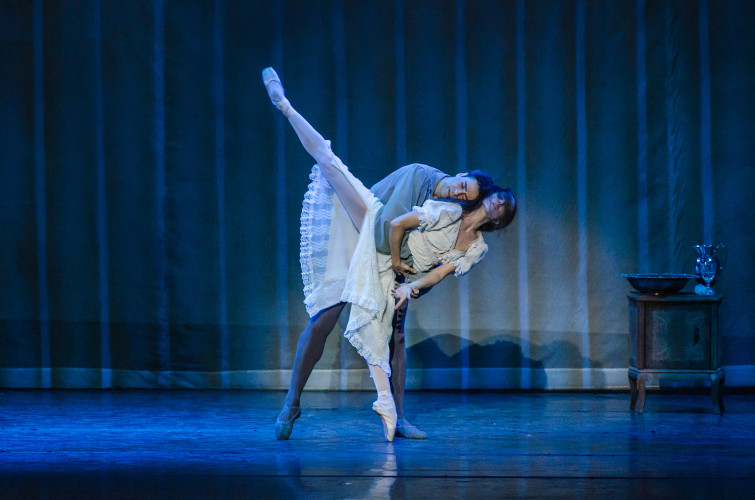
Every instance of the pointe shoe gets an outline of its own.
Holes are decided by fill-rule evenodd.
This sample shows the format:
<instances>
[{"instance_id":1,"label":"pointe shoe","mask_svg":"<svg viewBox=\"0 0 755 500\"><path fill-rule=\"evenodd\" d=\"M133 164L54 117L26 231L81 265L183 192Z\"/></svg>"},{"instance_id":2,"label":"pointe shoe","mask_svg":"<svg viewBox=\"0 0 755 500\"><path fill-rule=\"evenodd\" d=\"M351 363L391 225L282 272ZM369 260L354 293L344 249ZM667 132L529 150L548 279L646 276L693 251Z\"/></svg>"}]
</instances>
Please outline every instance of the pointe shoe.
<instances>
[{"instance_id":1,"label":"pointe shoe","mask_svg":"<svg viewBox=\"0 0 755 500\"><path fill-rule=\"evenodd\" d=\"M401 419L397 421L395 436L411 439L427 439L427 433L419 429L415 426L410 423L405 419Z\"/></svg>"},{"instance_id":2,"label":"pointe shoe","mask_svg":"<svg viewBox=\"0 0 755 500\"><path fill-rule=\"evenodd\" d=\"M301 413L299 406L295 407L284 407L276 421L276 438L279 440L288 440L289 437L293 429L294 421L300 417ZM294 415L288 420L282 420L281 418L285 413L292 414Z\"/></svg>"},{"instance_id":3,"label":"pointe shoe","mask_svg":"<svg viewBox=\"0 0 755 500\"><path fill-rule=\"evenodd\" d=\"M287 110L290 105L285 96L284 90L282 86L281 80L275 70L271 67L266 67L262 72L263 83L273 104L285 115Z\"/></svg>"},{"instance_id":4,"label":"pointe shoe","mask_svg":"<svg viewBox=\"0 0 755 500\"><path fill-rule=\"evenodd\" d=\"M377 400L373 403L372 408L380 417L382 422L386 441L392 442L395 433L397 417L395 406L392 400L384 401Z\"/></svg>"}]
</instances>

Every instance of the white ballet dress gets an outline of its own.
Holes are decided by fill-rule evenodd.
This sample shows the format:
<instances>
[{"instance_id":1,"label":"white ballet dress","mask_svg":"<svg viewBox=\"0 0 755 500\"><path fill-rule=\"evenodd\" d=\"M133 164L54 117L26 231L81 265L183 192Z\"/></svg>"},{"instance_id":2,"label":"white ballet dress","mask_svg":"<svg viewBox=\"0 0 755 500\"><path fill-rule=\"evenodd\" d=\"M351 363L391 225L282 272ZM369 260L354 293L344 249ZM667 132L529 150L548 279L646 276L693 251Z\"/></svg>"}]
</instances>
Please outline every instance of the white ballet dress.
<instances>
[{"instance_id":1,"label":"white ballet dress","mask_svg":"<svg viewBox=\"0 0 755 500\"><path fill-rule=\"evenodd\" d=\"M357 230L330 184L322 173L318 165L313 166L310 176L311 182L304 197L301 218L300 262L304 287L304 301L308 314L312 317L324 309L341 302L351 303L350 314L344 335L370 365L378 365L390 376L389 348L395 300L390 296L394 280L389 254L377 252L374 234L376 215L382 204L349 170L338 157L331 153L331 165L341 171L366 203L367 209L361 228ZM414 267L419 271L426 271L440 264L450 262L456 266L455 275L467 273L484 255L488 248L481 235L464 251L454 250L460 226L462 211L458 204L428 199L421 207L413 207L419 216L420 226L409 233L407 242L414 258Z\"/></svg>"}]
</instances>

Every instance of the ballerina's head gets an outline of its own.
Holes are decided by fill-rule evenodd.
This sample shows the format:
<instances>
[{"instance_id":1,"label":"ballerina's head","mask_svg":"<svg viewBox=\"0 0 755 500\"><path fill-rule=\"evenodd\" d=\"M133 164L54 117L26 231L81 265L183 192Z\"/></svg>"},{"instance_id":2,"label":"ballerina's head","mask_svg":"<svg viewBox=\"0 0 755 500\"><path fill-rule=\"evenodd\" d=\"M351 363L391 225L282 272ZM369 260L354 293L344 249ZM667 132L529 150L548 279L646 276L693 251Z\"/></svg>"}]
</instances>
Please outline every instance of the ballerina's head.
<instances>
[{"instance_id":1,"label":"ballerina's head","mask_svg":"<svg viewBox=\"0 0 755 500\"><path fill-rule=\"evenodd\" d=\"M502 229L506 227L512 222L517 210L517 202L511 189L501 187L494 185L491 189L489 194L482 200L482 205L481 209L487 213L489 220L479 228L482 231L490 232Z\"/></svg>"}]
</instances>

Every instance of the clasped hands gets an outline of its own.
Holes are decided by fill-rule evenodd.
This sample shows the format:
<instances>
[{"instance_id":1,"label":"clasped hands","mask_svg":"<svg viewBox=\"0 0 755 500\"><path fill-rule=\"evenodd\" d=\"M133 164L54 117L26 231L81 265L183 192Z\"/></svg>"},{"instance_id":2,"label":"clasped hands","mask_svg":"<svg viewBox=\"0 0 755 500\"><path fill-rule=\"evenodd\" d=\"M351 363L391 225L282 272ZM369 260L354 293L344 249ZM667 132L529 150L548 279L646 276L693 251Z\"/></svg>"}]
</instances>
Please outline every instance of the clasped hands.
<instances>
[{"instance_id":1,"label":"clasped hands","mask_svg":"<svg viewBox=\"0 0 755 500\"><path fill-rule=\"evenodd\" d=\"M394 310L396 310L407 300L411 298L416 298L419 294L418 290L409 284L405 283L399 283L398 281L394 281L393 289L391 293L394 298L397 299ZM415 269L400 261L392 264L392 268L398 279L404 279L408 273L412 274L416 273Z\"/></svg>"},{"instance_id":2,"label":"clasped hands","mask_svg":"<svg viewBox=\"0 0 755 500\"><path fill-rule=\"evenodd\" d=\"M396 310L408 299L418 297L420 291L408 284L395 281L391 294L397 301L394 310ZM392 268L398 279L402 279L406 277L407 274L413 274L417 271L400 260L396 262L392 262Z\"/></svg>"}]
</instances>

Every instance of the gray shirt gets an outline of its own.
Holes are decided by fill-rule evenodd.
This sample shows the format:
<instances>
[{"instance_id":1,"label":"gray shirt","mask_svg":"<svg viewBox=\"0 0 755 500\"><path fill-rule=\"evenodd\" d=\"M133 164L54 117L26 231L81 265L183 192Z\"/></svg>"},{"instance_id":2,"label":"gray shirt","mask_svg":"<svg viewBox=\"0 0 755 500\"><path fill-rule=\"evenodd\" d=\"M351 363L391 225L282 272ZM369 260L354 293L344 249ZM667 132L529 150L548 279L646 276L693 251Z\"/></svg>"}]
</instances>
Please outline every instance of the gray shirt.
<instances>
[{"instance_id":1,"label":"gray shirt","mask_svg":"<svg viewBox=\"0 0 755 500\"><path fill-rule=\"evenodd\" d=\"M414 163L400 168L390 174L370 188L371 192L384 204L378 212L375 227L375 241L378 252L390 254L389 241L390 222L397 217L411 211L414 206L420 206L428 199L432 198L432 194L440 180L449 176L439 170L427 165ZM402 257L406 246L404 242L402 246Z\"/></svg>"}]
</instances>

